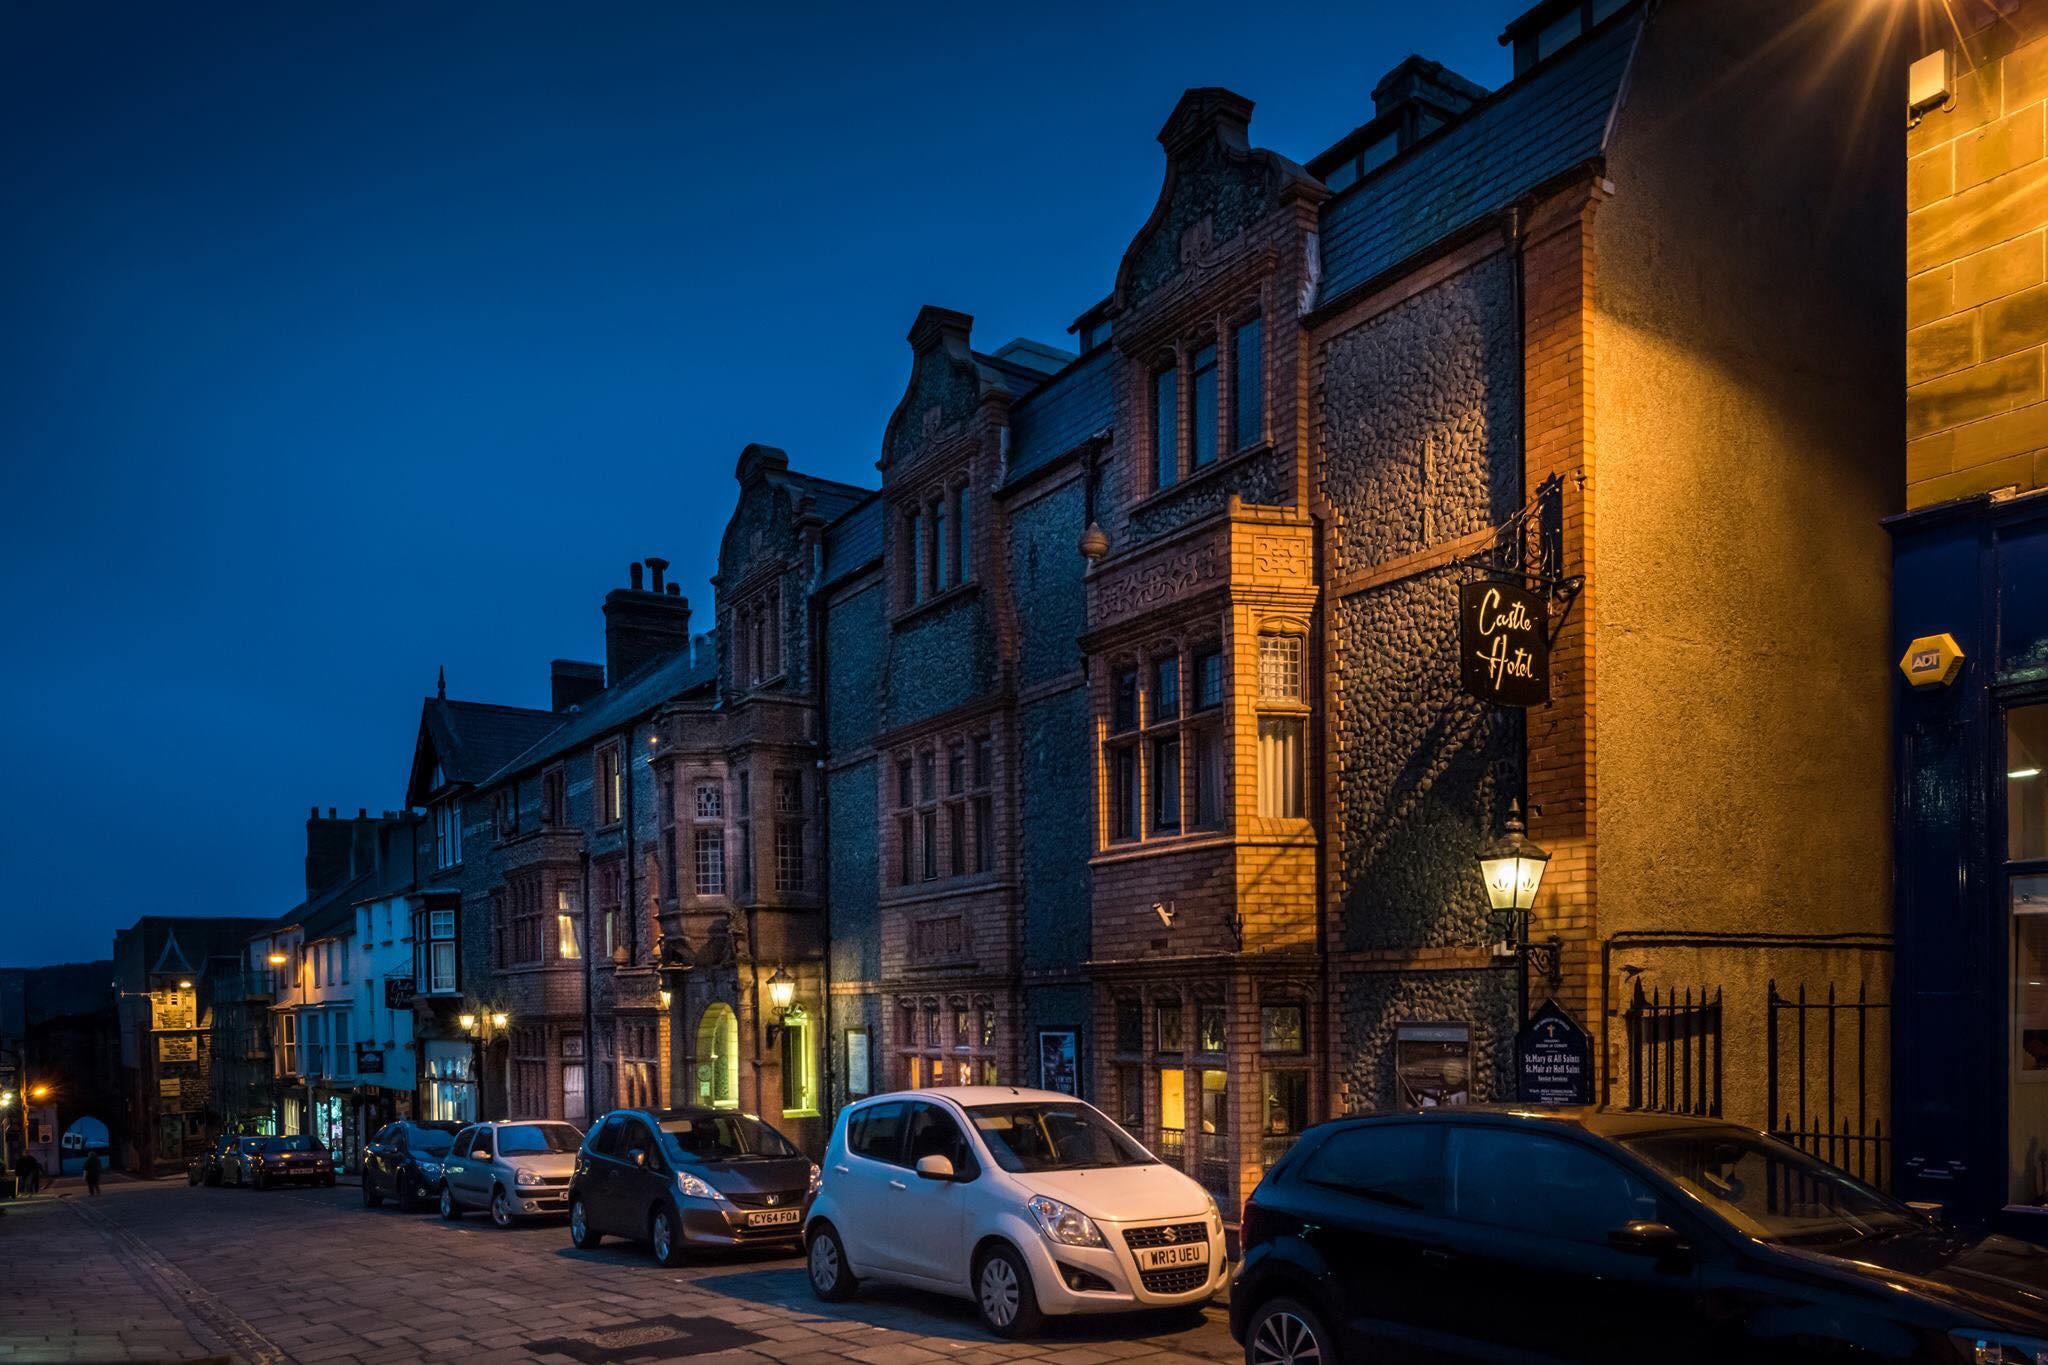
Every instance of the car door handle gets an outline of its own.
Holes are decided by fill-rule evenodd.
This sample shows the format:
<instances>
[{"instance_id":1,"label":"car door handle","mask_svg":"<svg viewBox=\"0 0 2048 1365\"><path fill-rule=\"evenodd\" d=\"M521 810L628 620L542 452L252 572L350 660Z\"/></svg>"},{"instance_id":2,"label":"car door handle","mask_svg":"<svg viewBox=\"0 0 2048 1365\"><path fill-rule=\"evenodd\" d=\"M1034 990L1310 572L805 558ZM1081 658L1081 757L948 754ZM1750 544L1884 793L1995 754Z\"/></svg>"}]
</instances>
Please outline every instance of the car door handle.
<instances>
[{"instance_id":1,"label":"car door handle","mask_svg":"<svg viewBox=\"0 0 2048 1365\"><path fill-rule=\"evenodd\" d=\"M907 1190L907 1184L898 1180L892 1179L888 1182L890 1187L896 1190Z\"/></svg>"},{"instance_id":2,"label":"car door handle","mask_svg":"<svg viewBox=\"0 0 2048 1365\"><path fill-rule=\"evenodd\" d=\"M837 1173L846 1174L850 1174L850 1167L843 1164L835 1164L832 1169Z\"/></svg>"}]
</instances>

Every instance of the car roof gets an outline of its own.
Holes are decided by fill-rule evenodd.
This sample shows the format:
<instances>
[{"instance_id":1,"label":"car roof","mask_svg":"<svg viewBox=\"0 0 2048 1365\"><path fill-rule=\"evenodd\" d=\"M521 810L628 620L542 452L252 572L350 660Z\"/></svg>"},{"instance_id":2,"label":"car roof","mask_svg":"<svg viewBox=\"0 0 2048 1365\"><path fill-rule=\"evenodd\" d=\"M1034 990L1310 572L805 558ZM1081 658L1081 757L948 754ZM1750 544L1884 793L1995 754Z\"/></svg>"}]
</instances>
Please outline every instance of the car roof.
<instances>
[{"instance_id":1,"label":"car roof","mask_svg":"<svg viewBox=\"0 0 2048 1365\"><path fill-rule=\"evenodd\" d=\"M1084 1103L1078 1097L1060 1092L1007 1086L957 1086L953 1087L934 1087L888 1092L861 1100L863 1105L879 1101L942 1098L962 1107L1023 1102Z\"/></svg>"},{"instance_id":2,"label":"car roof","mask_svg":"<svg viewBox=\"0 0 2048 1365\"><path fill-rule=\"evenodd\" d=\"M1632 1110L1609 1106L1545 1106L1499 1103L1484 1103L1405 1111L1377 1111L1340 1117L1315 1126L1319 1128L1342 1126L1373 1120L1401 1120L1437 1123L1502 1123L1534 1129L1570 1128L1613 1141L1647 1134L1680 1131L1755 1131L1726 1119Z\"/></svg>"}]
</instances>

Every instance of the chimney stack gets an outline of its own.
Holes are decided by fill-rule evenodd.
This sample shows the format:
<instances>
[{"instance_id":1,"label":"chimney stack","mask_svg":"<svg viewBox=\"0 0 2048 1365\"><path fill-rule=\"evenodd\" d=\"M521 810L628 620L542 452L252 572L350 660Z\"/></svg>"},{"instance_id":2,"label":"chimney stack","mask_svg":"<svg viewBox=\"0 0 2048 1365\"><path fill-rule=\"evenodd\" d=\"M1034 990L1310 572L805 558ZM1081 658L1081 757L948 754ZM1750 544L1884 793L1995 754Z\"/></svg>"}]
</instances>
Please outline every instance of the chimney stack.
<instances>
[{"instance_id":1,"label":"chimney stack","mask_svg":"<svg viewBox=\"0 0 2048 1365\"><path fill-rule=\"evenodd\" d=\"M1413 54L1391 69L1372 90L1376 119L1398 114L1395 126L1398 149L1404 149L1438 127L1454 119L1487 94L1486 88L1461 76L1439 63Z\"/></svg>"},{"instance_id":2,"label":"chimney stack","mask_svg":"<svg viewBox=\"0 0 2048 1365\"><path fill-rule=\"evenodd\" d=\"M561 713L601 693L605 686L605 670L603 664L556 659L550 665L551 705L554 712Z\"/></svg>"},{"instance_id":3,"label":"chimney stack","mask_svg":"<svg viewBox=\"0 0 2048 1365\"><path fill-rule=\"evenodd\" d=\"M603 605L606 628L606 680L613 686L652 661L689 648L690 606L676 585L664 582L669 560L650 555L644 566L652 571L652 586L643 588L643 562L636 561L629 567L629 586L609 592Z\"/></svg>"}]
</instances>

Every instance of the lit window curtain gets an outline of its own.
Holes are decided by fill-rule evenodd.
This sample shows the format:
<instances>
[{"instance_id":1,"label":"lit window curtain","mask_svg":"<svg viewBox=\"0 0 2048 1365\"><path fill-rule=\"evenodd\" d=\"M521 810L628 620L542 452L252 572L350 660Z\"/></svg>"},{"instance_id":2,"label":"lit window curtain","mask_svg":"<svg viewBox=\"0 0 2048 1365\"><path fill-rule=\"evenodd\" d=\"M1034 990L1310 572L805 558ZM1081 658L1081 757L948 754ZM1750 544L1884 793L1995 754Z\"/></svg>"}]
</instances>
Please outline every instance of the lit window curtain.
<instances>
[{"instance_id":1,"label":"lit window curtain","mask_svg":"<svg viewBox=\"0 0 2048 1365\"><path fill-rule=\"evenodd\" d=\"M1258 771L1258 810L1261 817L1300 818L1302 814L1302 723L1297 717L1262 717L1259 722Z\"/></svg>"}]
</instances>

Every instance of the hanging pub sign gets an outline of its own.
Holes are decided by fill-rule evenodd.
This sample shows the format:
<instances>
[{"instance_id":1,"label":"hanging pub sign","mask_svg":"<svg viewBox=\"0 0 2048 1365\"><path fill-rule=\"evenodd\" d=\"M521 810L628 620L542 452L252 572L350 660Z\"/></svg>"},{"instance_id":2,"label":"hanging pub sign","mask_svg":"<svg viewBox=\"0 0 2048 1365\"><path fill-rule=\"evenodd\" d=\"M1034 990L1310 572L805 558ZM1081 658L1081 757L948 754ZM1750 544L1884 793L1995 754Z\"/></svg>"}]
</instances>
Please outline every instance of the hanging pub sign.
<instances>
[{"instance_id":1,"label":"hanging pub sign","mask_svg":"<svg viewBox=\"0 0 2048 1365\"><path fill-rule=\"evenodd\" d=\"M1548 1105L1580 1105L1592 1103L1592 1052L1589 1034L1554 1000L1546 1000L1523 1026L1518 1035L1518 1098L1521 1102Z\"/></svg>"},{"instance_id":2,"label":"hanging pub sign","mask_svg":"<svg viewBox=\"0 0 2048 1365\"><path fill-rule=\"evenodd\" d=\"M1546 597L1512 581L1485 578L1459 585L1461 679L1464 690L1492 706L1523 708L1541 705L1550 701Z\"/></svg>"}]
</instances>

